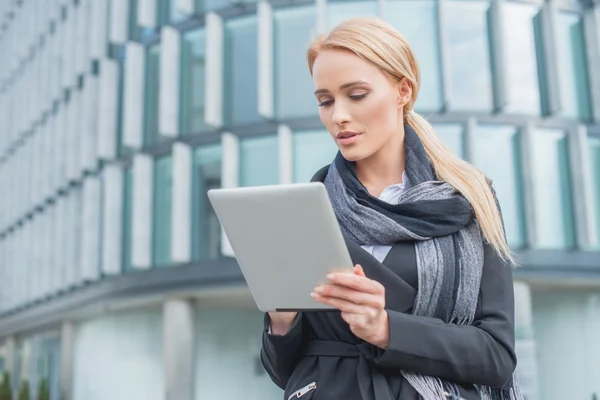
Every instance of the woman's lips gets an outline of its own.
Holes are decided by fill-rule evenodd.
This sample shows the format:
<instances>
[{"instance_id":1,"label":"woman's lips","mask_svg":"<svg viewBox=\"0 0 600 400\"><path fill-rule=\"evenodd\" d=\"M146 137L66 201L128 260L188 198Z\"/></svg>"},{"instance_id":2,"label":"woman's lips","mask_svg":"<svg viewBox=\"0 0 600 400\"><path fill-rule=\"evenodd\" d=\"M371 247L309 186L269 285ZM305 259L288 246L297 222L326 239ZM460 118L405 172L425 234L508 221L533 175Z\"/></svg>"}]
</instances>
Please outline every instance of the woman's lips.
<instances>
[{"instance_id":1,"label":"woman's lips","mask_svg":"<svg viewBox=\"0 0 600 400\"><path fill-rule=\"evenodd\" d=\"M337 141L342 145L347 146L356 143L359 139L361 135L362 134L355 133L351 134L343 134L338 136Z\"/></svg>"}]
</instances>

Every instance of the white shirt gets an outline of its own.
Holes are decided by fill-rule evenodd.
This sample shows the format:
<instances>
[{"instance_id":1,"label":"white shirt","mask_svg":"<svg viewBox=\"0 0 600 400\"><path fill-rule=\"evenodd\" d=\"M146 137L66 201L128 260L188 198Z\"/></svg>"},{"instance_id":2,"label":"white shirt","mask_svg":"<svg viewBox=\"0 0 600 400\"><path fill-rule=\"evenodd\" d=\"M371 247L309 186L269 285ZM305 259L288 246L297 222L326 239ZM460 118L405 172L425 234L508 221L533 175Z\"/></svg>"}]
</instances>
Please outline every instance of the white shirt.
<instances>
[{"instance_id":1,"label":"white shirt","mask_svg":"<svg viewBox=\"0 0 600 400\"><path fill-rule=\"evenodd\" d=\"M400 196L410 187L405 172L403 172L402 179L402 183L391 185L385 188L379 197L379 199L390 204L398 204ZM362 245L361 247L375 257L379 262L383 261L391 249L392 245Z\"/></svg>"}]
</instances>

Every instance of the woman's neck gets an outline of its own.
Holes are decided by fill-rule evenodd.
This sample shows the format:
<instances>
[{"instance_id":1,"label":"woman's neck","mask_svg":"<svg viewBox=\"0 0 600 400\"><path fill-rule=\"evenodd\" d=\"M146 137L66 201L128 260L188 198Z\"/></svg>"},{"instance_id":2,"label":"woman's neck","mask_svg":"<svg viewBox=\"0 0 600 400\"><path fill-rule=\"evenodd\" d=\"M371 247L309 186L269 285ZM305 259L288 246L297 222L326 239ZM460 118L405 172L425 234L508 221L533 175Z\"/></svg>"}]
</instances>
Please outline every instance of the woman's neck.
<instances>
[{"instance_id":1,"label":"woman's neck","mask_svg":"<svg viewBox=\"0 0 600 400\"><path fill-rule=\"evenodd\" d=\"M379 197L385 188L391 185L402 183L402 179L405 167L404 135L401 135L401 139L385 145L377 152L365 159L356 162L355 166L358 179L367 189L372 196Z\"/></svg>"}]
</instances>

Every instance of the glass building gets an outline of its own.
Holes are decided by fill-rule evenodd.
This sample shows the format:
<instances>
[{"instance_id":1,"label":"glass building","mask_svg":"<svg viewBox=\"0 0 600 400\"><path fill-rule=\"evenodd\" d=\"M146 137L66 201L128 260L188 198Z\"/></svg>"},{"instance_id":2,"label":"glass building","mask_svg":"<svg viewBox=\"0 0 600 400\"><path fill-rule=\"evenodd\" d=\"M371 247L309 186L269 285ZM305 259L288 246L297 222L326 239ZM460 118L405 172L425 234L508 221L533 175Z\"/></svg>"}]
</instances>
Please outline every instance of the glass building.
<instances>
[{"instance_id":1,"label":"glass building","mask_svg":"<svg viewBox=\"0 0 600 400\"><path fill-rule=\"evenodd\" d=\"M34 396L43 378L49 382L52 400L281 399L282 393L270 380L258 361L262 320L206 196L207 189L307 181L317 169L329 163L337 150L320 123L304 52L312 37L353 16L376 15L392 23L411 42L421 67L423 86L415 108L432 122L452 151L478 166L492 178L503 209L508 238L522 265L515 273L518 369L527 400L590 399L600 396L600 180L600 3L596 0L380 0L376 1L296 0L0 0L0 369L9 371L13 390L28 381Z\"/></svg>"}]
</instances>

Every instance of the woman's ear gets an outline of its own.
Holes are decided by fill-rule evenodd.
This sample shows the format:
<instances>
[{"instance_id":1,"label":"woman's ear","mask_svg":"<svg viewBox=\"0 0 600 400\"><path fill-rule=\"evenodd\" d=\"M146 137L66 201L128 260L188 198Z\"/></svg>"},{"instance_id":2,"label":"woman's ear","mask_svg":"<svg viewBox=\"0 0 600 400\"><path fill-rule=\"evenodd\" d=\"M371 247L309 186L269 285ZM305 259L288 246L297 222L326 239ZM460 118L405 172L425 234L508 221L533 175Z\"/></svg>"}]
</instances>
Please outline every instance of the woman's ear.
<instances>
[{"instance_id":1,"label":"woman's ear","mask_svg":"<svg viewBox=\"0 0 600 400\"><path fill-rule=\"evenodd\" d=\"M398 96L398 106L403 107L407 104L412 100L412 86L410 82L407 78L403 77L397 84Z\"/></svg>"}]
</instances>

